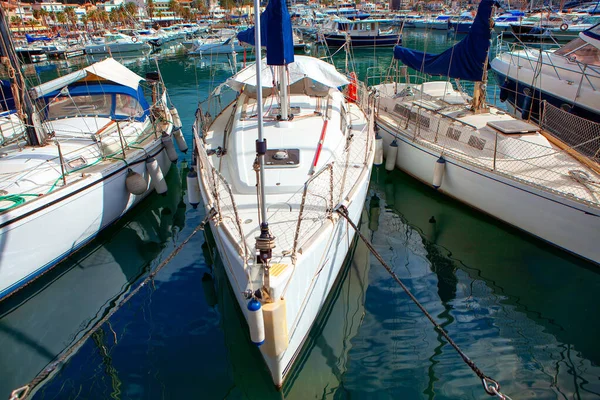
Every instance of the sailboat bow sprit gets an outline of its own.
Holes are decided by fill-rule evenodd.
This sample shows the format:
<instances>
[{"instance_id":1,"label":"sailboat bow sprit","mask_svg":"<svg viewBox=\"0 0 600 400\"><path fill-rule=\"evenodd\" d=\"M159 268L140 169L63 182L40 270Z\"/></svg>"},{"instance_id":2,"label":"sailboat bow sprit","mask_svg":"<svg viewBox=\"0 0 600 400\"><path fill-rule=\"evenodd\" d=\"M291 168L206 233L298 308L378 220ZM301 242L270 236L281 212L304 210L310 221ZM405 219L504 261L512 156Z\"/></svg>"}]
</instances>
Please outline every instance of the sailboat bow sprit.
<instances>
[{"instance_id":1,"label":"sailboat bow sprit","mask_svg":"<svg viewBox=\"0 0 600 400\"><path fill-rule=\"evenodd\" d=\"M259 56L257 63L241 71L225 83L237 93L235 99L210 122L199 112L194 129L195 163L202 199L206 209L217 213L210 223L229 280L250 327L252 340L258 344L276 385L281 386L340 271L355 234L334 210L342 204L347 208L353 221L359 221L368 188L374 152L372 97L359 83L357 101L351 103L338 88L350 82L332 66L316 58L293 55L293 43L288 33L289 15L284 3L272 0L261 18L269 35L252 39L252 32L240 33L240 40L256 43L261 39L268 49L267 64L263 66Z\"/></svg>"}]
</instances>

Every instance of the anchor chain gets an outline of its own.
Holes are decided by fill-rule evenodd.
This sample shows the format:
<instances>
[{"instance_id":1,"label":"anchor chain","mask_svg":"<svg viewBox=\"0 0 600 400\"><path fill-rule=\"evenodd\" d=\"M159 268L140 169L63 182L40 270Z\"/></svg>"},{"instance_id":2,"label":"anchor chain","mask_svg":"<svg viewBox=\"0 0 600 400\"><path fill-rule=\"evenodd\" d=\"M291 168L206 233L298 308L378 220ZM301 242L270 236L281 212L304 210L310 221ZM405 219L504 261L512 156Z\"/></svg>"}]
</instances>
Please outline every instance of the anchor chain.
<instances>
[{"instance_id":1,"label":"anchor chain","mask_svg":"<svg viewBox=\"0 0 600 400\"><path fill-rule=\"evenodd\" d=\"M61 365L89 338L124 305L137 293L145 286L149 283L154 283L154 279L158 272L172 260L187 244L198 231L204 230L205 225L219 213L213 207L207 214L203 220L179 246L161 263L134 289L115 307L108 311L106 315L95 323L80 339L69 347L56 359L51 363L29 383L12 391L9 400L21 400L26 399L39 384L43 381Z\"/></svg>"},{"instance_id":2,"label":"anchor chain","mask_svg":"<svg viewBox=\"0 0 600 400\"><path fill-rule=\"evenodd\" d=\"M402 288L424 315L428 318L435 328L457 352L463 360L481 380L484 390L488 395L497 397L504 400L512 400L508 396L501 393L500 388L500 383L484 374L468 356L464 353L443 328L438 324L424 307L410 291L376 250L366 237L362 233L350 218L346 207L342 205L335 209L352 227L369 250L393 278Z\"/></svg>"}]
</instances>

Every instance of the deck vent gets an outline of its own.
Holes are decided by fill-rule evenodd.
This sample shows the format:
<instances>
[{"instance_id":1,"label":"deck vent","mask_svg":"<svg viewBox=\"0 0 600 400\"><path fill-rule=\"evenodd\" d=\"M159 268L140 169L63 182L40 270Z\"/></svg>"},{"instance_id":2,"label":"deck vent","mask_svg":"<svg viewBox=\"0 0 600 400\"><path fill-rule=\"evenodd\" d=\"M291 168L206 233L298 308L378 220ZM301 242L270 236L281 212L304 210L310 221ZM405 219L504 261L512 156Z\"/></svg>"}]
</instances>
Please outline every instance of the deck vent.
<instances>
[{"instance_id":1,"label":"deck vent","mask_svg":"<svg viewBox=\"0 0 600 400\"><path fill-rule=\"evenodd\" d=\"M411 115L410 119L417 125L418 125L422 128L429 129L430 127L430 118L411 111L410 113Z\"/></svg>"},{"instance_id":2,"label":"deck vent","mask_svg":"<svg viewBox=\"0 0 600 400\"><path fill-rule=\"evenodd\" d=\"M394 108L394 112L400 115L401 117L405 118L409 118L411 114L411 111L406 107L402 105L398 104L396 104Z\"/></svg>"},{"instance_id":3,"label":"deck vent","mask_svg":"<svg viewBox=\"0 0 600 400\"><path fill-rule=\"evenodd\" d=\"M449 138L454 140L459 141L460 137L462 132L458 129L452 128L453 127L448 127L448 129L446 135Z\"/></svg>"},{"instance_id":4,"label":"deck vent","mask_svg":"<svg viewBox=\"0 0 600 400\"><path fill-rule=\"evenodd\" d=\"M479 150L483 150L485 146L486 140L479 138L475 136L471 135L468 141L468 145Z\"/></svg>"}]
</instances>

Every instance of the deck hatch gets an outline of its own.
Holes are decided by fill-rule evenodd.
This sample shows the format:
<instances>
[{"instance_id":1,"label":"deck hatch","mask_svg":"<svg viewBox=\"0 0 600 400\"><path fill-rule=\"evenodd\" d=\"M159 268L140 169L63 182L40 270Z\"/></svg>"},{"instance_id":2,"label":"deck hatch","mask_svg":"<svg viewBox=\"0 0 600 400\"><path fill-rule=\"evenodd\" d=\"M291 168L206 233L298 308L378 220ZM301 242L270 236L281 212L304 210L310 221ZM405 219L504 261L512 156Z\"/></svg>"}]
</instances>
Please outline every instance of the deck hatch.
<instances>
[{"instance_id":1,"label":"deck hatch","mask_svg":"<svg viewBox=\"0 0 600 400\"><path fill-rule=\"evenodd\" d=\"M268 149L265 158L265 167L269 168L282 167L295 167L299 166L299 161L300 149Z\"/></svg>"},{"instance_id":2,"label":"deck hatch","mask_svg":"<svg viewBox=\"0 0 600 400\"><path fill-rule=\"evenodd\" d=\"M519 134L534 133L538 131L538 127L532 124L528 123L524 121L516 120L502 120L498 121L491 121L487 122L487 125L496 130L504 134Z\"/></svg>"}]
</instances>

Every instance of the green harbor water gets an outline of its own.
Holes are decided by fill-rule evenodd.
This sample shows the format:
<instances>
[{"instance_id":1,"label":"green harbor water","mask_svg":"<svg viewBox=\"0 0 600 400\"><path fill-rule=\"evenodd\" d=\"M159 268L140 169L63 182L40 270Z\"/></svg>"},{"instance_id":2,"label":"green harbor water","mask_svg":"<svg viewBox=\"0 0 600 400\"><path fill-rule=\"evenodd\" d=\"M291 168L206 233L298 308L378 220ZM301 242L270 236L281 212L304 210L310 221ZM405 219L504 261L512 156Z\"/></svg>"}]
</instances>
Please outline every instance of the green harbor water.
<instances>
[{"instance_id":1,"label":"green harbor water","mask_svg":"<svg viewBox=\"0 0 600 400\"><path fill-rule=\"evenodd\" d=\"M356 244L282 391L276 391L257 348L253 346L208 230L197 234L174 260L158 273L153 284L146 285L50 375L34 394L35 399L442 399L487 399L478 379L361 243ZM403 173L374 168L361 228L411 291L481 370L501 383L503 392L515 399L590 399L600 397L600 324L595 319L600 313L600 270L444 196ZM180 163L169 172L167 197L152 195L79 252L0 305L0 398L33 379L64 349L73 344L155 268L192 232L204 217L204 210L187 205L185 182L189 155L180 154ZM158 64L172 100L181 115L187 140L191 144L191 127L199 98L204 100L211 88L227 79L236 67L227 58L213 61L173 53L123 60L126 66L143 75ZM443 34L406 31L405 46L438 52L451 45L452 39ZM352 55L362 79L369 67L390 65L391 49L359 50ZM58 74L58 70L37 67L42 81ZM80 66L81 61L62 62L60 74ZM346 57L339 52L334 60L342 68ZM28 66L28 79L34 79L35 69ZM487 96L494 101L493 79Z\"/></svg>"}]
</instances>

